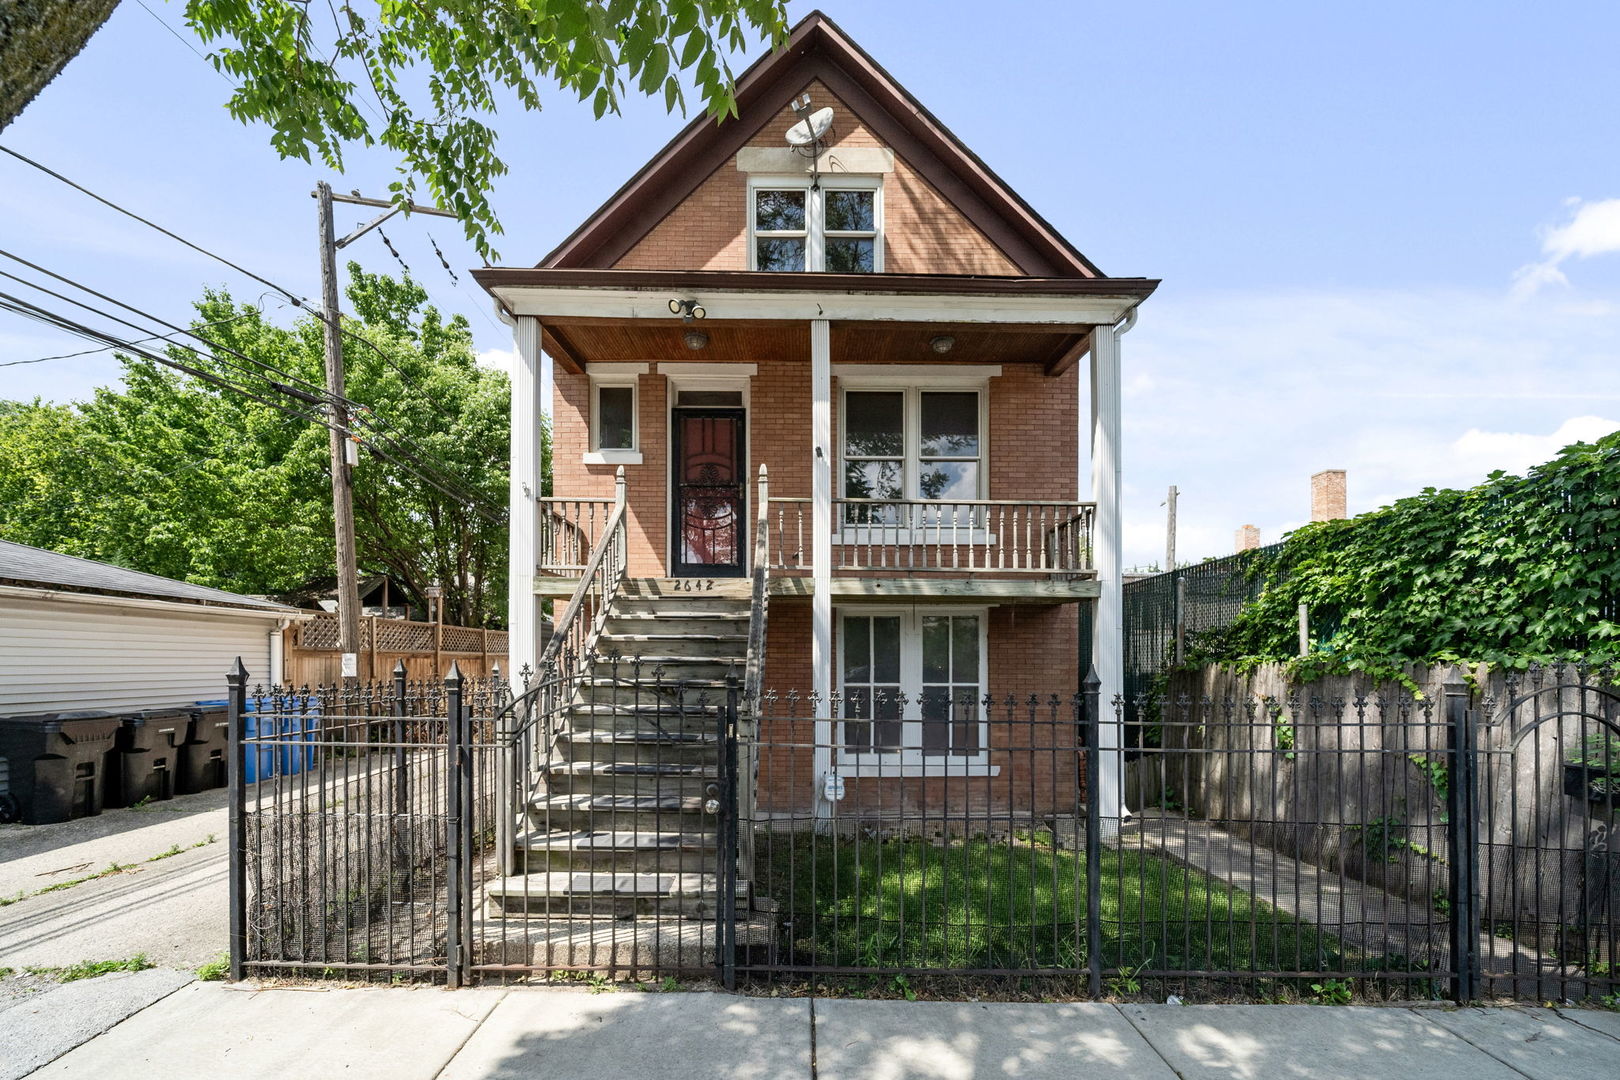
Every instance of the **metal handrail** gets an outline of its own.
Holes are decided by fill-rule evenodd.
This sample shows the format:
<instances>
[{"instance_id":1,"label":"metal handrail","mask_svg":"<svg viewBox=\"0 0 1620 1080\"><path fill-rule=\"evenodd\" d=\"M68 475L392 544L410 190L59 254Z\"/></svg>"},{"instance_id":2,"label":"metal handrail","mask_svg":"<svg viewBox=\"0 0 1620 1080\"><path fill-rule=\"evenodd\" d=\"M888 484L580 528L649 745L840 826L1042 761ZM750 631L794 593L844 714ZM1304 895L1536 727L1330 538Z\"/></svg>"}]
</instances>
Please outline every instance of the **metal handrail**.
<instances>
[{"instance_id":1,"label":"metal handrail","mask_svg":"<svg viewBox=\"0 0 1620 1080\"><path fill-rule=\"evenodd\" d=\"M507 775L501 781L513 797L513 814L501 816L502 828L520 826L525 809L542 790L559 741L566 730L568 710L595 655L596 646L627 568L626 492L623 466L617 472L615 505L583 569L579 582L562 614L555 620L552 634L540 656L534 684L508 706L510 715ZM515 854L515 833L500 836L502 862L509 870Z\"/></svg>"},{"instance_id":2,"label":"metal handrail","mask_svg":"<svg viewBox=\"0 0 1620 1080\"><path fill-rule=\"evenodd\" d=\"M738 789L739 803L738 810L745 821L751 823L754 819L758 761L752 728L762 700L769 597L769 574L770 504L767 466L762 462L759 471L749 630L742 705L739 715L743 750ZM754 859L752 826L737 831L739 870L745 880L752 880Z\"/></svg>"}]
</instances>

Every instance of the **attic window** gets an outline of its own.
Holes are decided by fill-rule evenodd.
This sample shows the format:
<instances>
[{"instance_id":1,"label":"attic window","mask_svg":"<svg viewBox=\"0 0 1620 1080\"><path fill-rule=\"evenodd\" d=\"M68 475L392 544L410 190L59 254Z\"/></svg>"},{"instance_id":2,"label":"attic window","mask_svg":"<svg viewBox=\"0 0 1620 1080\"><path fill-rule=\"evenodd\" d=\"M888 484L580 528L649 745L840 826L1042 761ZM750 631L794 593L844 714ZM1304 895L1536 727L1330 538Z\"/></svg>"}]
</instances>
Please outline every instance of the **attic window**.
<instances>
[{"instance_id":1,"label":"attic window","mask_svg":"<svg viewBox=\"0 0 1620 1080\"><path fill-rule=\"evenodd\" d=\"M817 190L806 181L765 181L752 185L751 256L753 269L766 271L864 273L881 271L880 214L880 181L841 177L836 183L825 183Z\"/></svg>"}]
</instances>

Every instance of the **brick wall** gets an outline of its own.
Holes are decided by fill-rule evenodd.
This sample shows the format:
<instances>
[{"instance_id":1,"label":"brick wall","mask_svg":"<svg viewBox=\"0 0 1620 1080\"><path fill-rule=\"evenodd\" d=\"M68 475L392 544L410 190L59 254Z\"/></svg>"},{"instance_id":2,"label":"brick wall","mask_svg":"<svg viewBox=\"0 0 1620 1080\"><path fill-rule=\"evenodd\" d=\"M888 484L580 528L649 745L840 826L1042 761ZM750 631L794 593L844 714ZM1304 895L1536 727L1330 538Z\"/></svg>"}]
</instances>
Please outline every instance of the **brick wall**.
<instances>
[{"instance_id":1,"label":"brick wall","mask_svg":"<svg viewBox=\"0 0 1620 1080\"><path fill-rule=\"evenodd\" d=\"M987 447L990 499L1060 500L1076 498L1078 489L1078 369L1052 379L1042 375L1037 365L1011 364L989 382ZM811 493L810 390L808 361L779 361L760 365L750 387L748 474L754 478L762 461L768 466L772 496L807 498ZM639 379L638 402L642 464L626 466L632 577L667 575L669 445L666 376L656 371ZM588 444L589 378L555 371L553 409L554 493L564 497L612 498L615 466L582 464ZM836 378L833 389L834 447L838 447L838 391Z\"/></svg>"},{"instance_id":2,"label":"brick wall","mask_svg":"<svg viewBox=\"0 0 1620 1080\"><path fill-rule=\"evenodd\" d=\"M993 814L1069 814L1075 811L1080 763L1074 737L1072 698L1078 690L1078 605L1005 605L989 608L987 629L989 692L997 701L989 731L990 761L1001 768L998 777L917 777L849 780L840 813L901 814L914 817L935 814L946 808ZM776 701L760 724L759 809L772 814L805 813L813 809L815 778L811 745L818 736L806 704L812 687L810 603L804 601L772 601L764 688L776 691ZM1010 714L1004 702L1009 695L1016 700L1012 723L1001 722ZM791 711L787 697L795 689L802 703ZM1061 699L1055 712L1050 699L1054 693ZM1028 702L1032 693L1040 700L1033 708Z\"/></svg>"},{"instance_id":3,"label":"brick wall","mask_svg":"<svg viewBox=\"0 0 1620 1080\"><path fill-rule=\"evenodd\" d=\"M936 273L1018 275L1020 269L909 164L897 158L894 170L883 178L885 270L892 273ZM614 265L626 269L747 269L747 175L737 170L734 159L728 159ZM830 143L834 147L877 147L880 141L862 121L817 80L807 86L817 108L831 105L837 114ZM785 148L785 131L796 119L784 105L747 144L754 147Z\"/></svg>"}]
</instances>

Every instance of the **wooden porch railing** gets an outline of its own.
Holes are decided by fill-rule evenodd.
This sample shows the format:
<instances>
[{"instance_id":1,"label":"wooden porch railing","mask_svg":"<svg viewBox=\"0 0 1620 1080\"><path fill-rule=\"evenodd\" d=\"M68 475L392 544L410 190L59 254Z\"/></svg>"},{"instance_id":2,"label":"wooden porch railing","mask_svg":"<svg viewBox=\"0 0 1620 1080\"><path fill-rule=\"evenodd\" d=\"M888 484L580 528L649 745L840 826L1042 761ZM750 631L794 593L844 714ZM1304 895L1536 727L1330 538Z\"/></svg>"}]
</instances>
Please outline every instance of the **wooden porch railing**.
<instances>
[{"instance_id":1,"label":"wooden porch railing","mask_svg":"<svg viewBox=\"0 0 1620 1080\"><path fill-rule=\"evenodd\" d=\"M584 570L591 554L606 531L615 507L615 500L611 498L569 498L547 497L538 500L539 545L540 549L539 570L542 574L576 577Z\"/></svg>"},{"instance_id":2,"label":"wooden porch railing","mask_svg":"<svg viewBox=\"0 0 1620 1080\"><path fill-rule=\"evenodd\" d=\"M1083 574L1092 571L1092 532L1095 503L1073 501L953 501L852 499L833 499L833 572L921 572L951 575L980 574ZM804 498L774 498L770 500L770 568L790 572L811 570L811 500Z\"/></svg>"}]
</instances>

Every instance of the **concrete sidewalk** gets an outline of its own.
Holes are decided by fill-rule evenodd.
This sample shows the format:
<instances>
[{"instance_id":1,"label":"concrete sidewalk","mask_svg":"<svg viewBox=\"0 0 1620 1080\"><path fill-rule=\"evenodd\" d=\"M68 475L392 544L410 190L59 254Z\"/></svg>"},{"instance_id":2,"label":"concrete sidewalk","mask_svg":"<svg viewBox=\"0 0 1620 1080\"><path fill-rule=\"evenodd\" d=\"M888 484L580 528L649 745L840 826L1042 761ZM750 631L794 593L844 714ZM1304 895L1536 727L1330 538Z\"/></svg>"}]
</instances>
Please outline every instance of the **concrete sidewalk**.
<instances>
[{"instance_id":1,"label":"concrete sidewalk","mask_svg":"<svg viewBox=\"0 0 1620 1080\"><path fill-rule=\"evenodd\" d=\"M4 1053L16 1047L20 1005L0 1012L0 1075L95 1080L221 1075L237 1080L323 1080L342 1075L393 1080L504 1080L614 1076L668 1080L766 1080L772 1078L891 1080L970 1080L980 1077L1223 1080L1362 1077L1396 1080L1570 1080L1620 1076L1620 1013L1526 1008L1456 1009L1437 1007L1193 1006L875 1001L753 997L703 992L661 994L528 988L476 990L275 988L193 982L179 987L155 979L141 986L109 979L65 986L28 1001L30 1067L45 1053L54 1056L33 1074L5 1069ZM81 1018L121 1008L130 1015L95 1035ZM53 1016L89 1038L70 1050L71 1036L49 1031ZM52 1010L51 997L73 990L74 1000Z\"/></svg>"}]
</instances>

